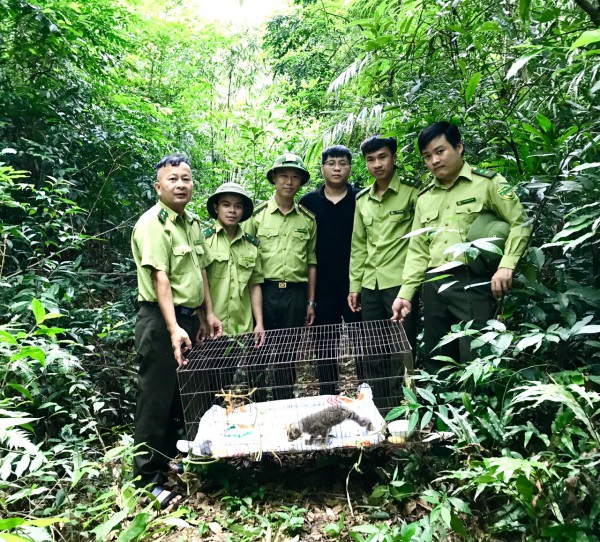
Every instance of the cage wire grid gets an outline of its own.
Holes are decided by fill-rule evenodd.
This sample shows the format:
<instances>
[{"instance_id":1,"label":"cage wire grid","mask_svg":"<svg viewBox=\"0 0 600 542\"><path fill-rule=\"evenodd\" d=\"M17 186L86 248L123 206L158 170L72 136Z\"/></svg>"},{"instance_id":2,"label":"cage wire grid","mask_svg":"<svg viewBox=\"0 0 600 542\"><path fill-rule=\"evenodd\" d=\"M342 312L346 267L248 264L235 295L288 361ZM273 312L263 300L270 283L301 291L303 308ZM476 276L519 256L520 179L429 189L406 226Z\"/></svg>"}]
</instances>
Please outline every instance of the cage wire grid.
<instances>
[{"instance_id":1,"label":"cage wire grid","mask_svg":"<svg viewBox=\"0 0 600 542\"><path fill-rule=\"evenodd\" d=\"M196 345L187 355L188 363L177 371L184 416L186 433L189 440L194 438L202 415L214 404L231 409L247 403L323 395L341 395L354 398L360 383L366 382L372 388L374 404L383 416L401 403L405 367L412 367L412 352L402 325L390 320L373 321L270 330L266 331L264 345L256 347L254 333L225 336Z\"/></svg>"}]
</instances>

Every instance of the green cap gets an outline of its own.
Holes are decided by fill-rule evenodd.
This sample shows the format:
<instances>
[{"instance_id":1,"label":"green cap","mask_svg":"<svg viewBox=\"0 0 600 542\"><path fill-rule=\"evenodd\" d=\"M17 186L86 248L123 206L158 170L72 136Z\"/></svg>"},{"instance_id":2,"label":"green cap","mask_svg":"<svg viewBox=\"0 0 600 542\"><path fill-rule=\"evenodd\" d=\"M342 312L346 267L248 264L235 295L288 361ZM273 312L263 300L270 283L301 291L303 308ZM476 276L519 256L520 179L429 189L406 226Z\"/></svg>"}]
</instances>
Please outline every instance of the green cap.
<instances>
[{"instance_id":1,"label":"green cap","mask_svg":"<svg viewBox=\"0 0 600 542\"><path fill-rule=\"evenodd\" d=\"M301 185L306 184L310 178L310 174L301 158L297 155L292 153L286 153L276 158L272 167L267 173L267 178L270 183L274 185L273 176L273 172L278 169L289 168L299 169L302 173L303 176Z\"/></svg>"},{"instance_id":2,"label":"green cap","mask_svg":"<svg viewBox=\"0 0 600 542\"><path fill-rule=\"evenodd\" d=\"M491 244L494 245L503 251L505 243L510 231L510 227L508 223L499 219L493 212L482 212L473 223L467 235L467 241L472 242L480 239L484 239ZM479 255L468 262L469 267L476 273L480 274L493 273L497 268L503 255L480 247L476 247L479 251Z\"/></svg>"},{"instance_id":3,"label":"green cap","mask_svg":"<svg viewBox=\"0 0 600 542\"><path fill-rule=\"evenodd\" d=\"M252 214L254 206L250 197L242 186L233 182L228 182L219 186L213 194L208 198L206 206L209 214L213 219L217 219L217 215L213 204L217 203L219 197L224 194L232 194L239 195L242 199L244 207L243 213L240 222L247 220Z\"/></svg>"}]
</instances>

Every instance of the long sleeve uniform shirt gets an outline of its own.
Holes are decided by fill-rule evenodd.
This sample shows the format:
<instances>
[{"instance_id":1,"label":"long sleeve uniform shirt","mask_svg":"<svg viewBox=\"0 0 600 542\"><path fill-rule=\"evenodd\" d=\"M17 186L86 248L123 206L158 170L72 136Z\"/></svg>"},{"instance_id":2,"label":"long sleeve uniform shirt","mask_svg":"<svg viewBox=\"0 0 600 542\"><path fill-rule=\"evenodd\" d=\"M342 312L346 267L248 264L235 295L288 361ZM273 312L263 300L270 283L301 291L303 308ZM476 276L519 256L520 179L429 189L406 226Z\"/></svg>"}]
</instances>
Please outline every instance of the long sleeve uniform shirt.
<instances>
[{"instance_id":1,"label":"long sleeve uniform shirt","mask_svg":"<svg viewBox=\"0 0 600 542\"><path fill-rule=\"evenodd\" d=\"M522 205L505 178L491 170L475 169L465 162L457 179L449 189L436 179L424 190L418 199L413 224L413 231L424 229L425 231L410 238L409 248L400 290L398 296L410 300L424 279L425 272L429 269L438 267L450 261L459 261L466 263L464 255L455 256L448 248L458 243L465 243L468 232L475 219L484 211L491 211L511 226L499 267L514 269L525 248L532 229L526 225L526 216Z\"/></svg>"},{"instance_id":2,"label":"long sleeve uniform shirt","mask_svg":"<svg viewBox=\"0 0 600 542\"><path fill-rule=\"evenodd\" d=\"M356 206L351 247L350 272L350 292L361 292L362 288L375 289L382 289L400 286L409 240L402 237L410 231L420 183L416 181L400 180L396 173L380 200L376 194L376 182L356 195Z\"/></svg>"}]
</instances>

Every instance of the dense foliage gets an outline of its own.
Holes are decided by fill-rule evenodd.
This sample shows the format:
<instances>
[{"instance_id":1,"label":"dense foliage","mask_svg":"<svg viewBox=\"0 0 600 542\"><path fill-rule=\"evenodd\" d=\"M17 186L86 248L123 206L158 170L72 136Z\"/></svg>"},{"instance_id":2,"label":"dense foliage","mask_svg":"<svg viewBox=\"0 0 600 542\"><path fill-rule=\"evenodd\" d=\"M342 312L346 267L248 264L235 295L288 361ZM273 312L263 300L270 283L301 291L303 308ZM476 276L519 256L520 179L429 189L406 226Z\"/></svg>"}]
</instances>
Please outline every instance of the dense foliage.
<instances>
[{"instance_id":1,"label":"dense foliage","mask_svg":"<svg viewBox=\"0 0 600 542\"><path fill-rule=\"evenodd\" d=\"M316 178L319 151L330 143L344 143L355 152L364 136L376 132L398 137L400 174L424 179L425 172L414 145L417 132L432 120L447 119L460 126L470 162L495 168L515 184L536 229L512 293L503 303L498 319L482 332L457 327L452 336L471 335L479 346L479 358L464 368L455 366L437 378L449 381L448 392L433 395L432 381L422 380L392 415L408 417L416 429L436 428L448 434L448 442L416 443L375 466L359 461L353 468L353 479L370 468L382 477L368 498L371 515L342 513L321 529L321 537L362 541L446 540L451 537L487 540L599 540L600 524L600 261L598 229L600 222L600 62L599 4L597 0L527 0L428 2L421 0L300 0L260 30L228 31L200 23L178 2L0 0L0 281L0 540L143 540L184 526L199 541L220 529L234 540L264 540L274 528L283 537L303 536L308 510L289 503L266 510L264 489L252 485L232 487L210 519L199 508L163 516L141 507L131 481L131 426L136 383L132 331L135 314L135 277L129 254L129 234L136 217L153 202L152 164L169 151L184 151L193 159L197 184L194 207L203 218L205 196L223 180L242 180L259 200L270 192L263 174L276 154L289 148L307 156ZM359 157L353 172L358 184L368 181Z\"/></svg>"}]
</instances>

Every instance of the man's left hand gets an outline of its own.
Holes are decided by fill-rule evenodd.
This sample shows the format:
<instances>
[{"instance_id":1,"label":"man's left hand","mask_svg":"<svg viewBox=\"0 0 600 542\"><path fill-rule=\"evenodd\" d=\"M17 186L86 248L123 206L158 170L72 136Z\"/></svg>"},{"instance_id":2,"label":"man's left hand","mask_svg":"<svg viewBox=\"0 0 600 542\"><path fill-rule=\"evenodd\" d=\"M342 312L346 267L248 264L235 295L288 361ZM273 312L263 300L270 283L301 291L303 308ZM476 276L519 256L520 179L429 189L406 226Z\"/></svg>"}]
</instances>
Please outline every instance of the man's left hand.
<instances>
[{"instance_id":1,"label":"man's left hand","mask_svg":"<svg viewBox=\"0 0 600 542\"><path fill-rule=\"evenodd\" d=\"M217 318L215 314L211 312L206 315L207 332L210 339L215 339L219 338L222 334L222 325L221 321Z\"/></svg>"},{"instance_id":2,"label":"man's left hand","mask_svg":"<svg viewBox=\"0 0 600 542\"><path fill-rule=\"evenodd\" d=\"M258 348L264 345L266 337L264 326L262 324L260 325L256 325L254 329L254 346Z\"/></svg>"},{"instance_id":3,"label":"man's left hand","mask_svg":"<svg viewBox=\"0 0 600 542\"><path fill-rule=\"evenodd\" d=\"M314 322L315 318L315 308L311 306L307 306L306 311L306 316L305 321L307 326L311 326Z\"/></svg>"},{"instance_id":4,"label":"man's left hand","mask_svg":"<svg viewBox=\"0 0 600 542\"><path fill-rule=\"evenodd\" d=\"M500 299L509 292L512 286L512 279L514 270L507 268L499 268L493 276L491 280L491 287L493 296L496 300Z\"/></svg>"}]
</instances>

